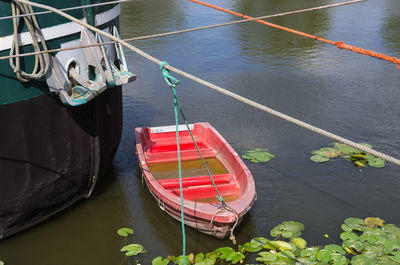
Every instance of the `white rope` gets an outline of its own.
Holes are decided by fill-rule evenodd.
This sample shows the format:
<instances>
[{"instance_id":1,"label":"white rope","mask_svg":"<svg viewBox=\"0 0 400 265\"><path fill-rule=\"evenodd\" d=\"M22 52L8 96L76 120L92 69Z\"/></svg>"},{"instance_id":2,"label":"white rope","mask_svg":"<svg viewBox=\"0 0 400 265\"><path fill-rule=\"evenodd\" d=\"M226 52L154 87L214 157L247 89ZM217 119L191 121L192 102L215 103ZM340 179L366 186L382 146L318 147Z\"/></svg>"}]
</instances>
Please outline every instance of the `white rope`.
<instances>
[{"instance_id":1,"label":"white rope","mask_svg":"<svg viewBox=\"0 0 400 265\"><path fill-rule=\"evenodd\" d=\"M127 42L139 40L143 40L148 39L173 35L201 30L214 28L232 25L246 22L250 22L258 20L277 17L307 12L329 8L345 5L353 4L366 1L368 0L354 0L350 1L327 5L304 9L291 11L275 14L257 17L249 19L244 19L223 23L205 26L174 31L143 36L136 37L124 39L123 40ZM55 52L84 48L112 44L116 43L116 41L108 41L110 42L95 43L88 45L77 46L73 47L61 48L44 51L20 54L17 56L21 57L44 53L46 52L50 53ZM14 58L18 55L13 55L11 56L4 56L0 57L0 60ZM109 3L119 2L120 1L106 2ZM53 11L44 11L47 13L51 13ZM133 1L131 0L124 0L121 2L128 1ZM65 9L60 9L61 11L65 11Z\"/></svg>"},{"instance_id":2,"label":"white rope","mask_svg":"<svg viewBox=\"0 0 400 265\"><path fill-rule=\"evenodd\" d=\"M198 83L208 87L223 94L231 97L237 100L285 120L304 128L307 129L336 141L340 142L358 149L366 153L368 153L392 163L400 166L400 160L393 157L377 151L354 142L314 126L294 118L263 105L215 85L169 65L165 65L165 68ZM37 3L35 3L23 0L14 0L16 1L52 11L61 15L83 26L104 36L120 43L127 48L149 60L161 66L162 61L161 61L145 52L126 42L117 38L110 34L102 31L52 7Z\"/></svg>"},{"instance_id":3,"label":"white rope","mask_svg":"<svg viewBox=\"0 0 400 265\"><path fill-rule=\"evenodd\" d=\"M58 10L64 11L67 11L79 9L83 9L93 7L108 5L120 3L134 1L132 0L117 0L115 1L105 2L101 3L85 5L72 7L64 8ZM36 13L31 12L27 14L23 14L15 15L10 16L0 17L0 20L5 20L7 19L18 18L33 15L39 15L53 13L52 11L43 11L41 12L34 12Z\"/></svg>"},{"instance_id":4,"label":"white rope","mask_svg":"<svg viewBox=\"0 0 400 265\"><path fill-rule=\"evenodd\" d=\"M47 73L49 66L49 56L48 52L47 53L35 55L35 62L34 67L31 73L27 73L21 69L20 61L20 57L18 56L15 58L10 58L9 61L11 67L20 81L25 82L32 80L38 79L42 77ZM37 38L39 38L44 51L48 50L45 41L45 39L40 30L40 28L35 16L24 16L24 20L26 27L27 27L32 39L32 42L35 52L41 51L40 45ZM20 18L13 18L13 38L10 51L10 55L19 55L20 41L18 34L18 30L19 26ZM29 2L25 3L19 3L11 0L12 15L18 15L22 12L23 13L33 13L32 7L29 4Z\"/></svg>"}]
</instances>

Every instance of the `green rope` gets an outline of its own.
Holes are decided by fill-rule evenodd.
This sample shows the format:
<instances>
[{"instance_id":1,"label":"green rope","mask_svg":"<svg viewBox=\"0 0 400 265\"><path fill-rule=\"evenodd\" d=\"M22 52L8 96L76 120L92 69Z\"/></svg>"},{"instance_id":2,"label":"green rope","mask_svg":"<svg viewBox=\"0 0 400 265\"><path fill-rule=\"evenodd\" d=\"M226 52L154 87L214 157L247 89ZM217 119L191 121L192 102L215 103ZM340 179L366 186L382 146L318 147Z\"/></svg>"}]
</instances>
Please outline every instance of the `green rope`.
<instances>
[{"instance_id":1,"label":"green rope","mask_svg":"<svg viewBox=\"0 0 400 265\"><path fill-rule=\"evenodd\" d=\"M184 208L182 180L181 158L180 155L179 135L179 131L178 108L181 115L190 134L194 144L205 168L215 190L217 194L216 198L221 202L223 206L227 206L223 198L220 194L212 177L209 169L204 159L196 142L186 118L177 97L175 87L181 82L175 78L176 77L171 76L169 70L164 67L169 64L166 62L162 62L160 65L160 70L163 77L165 81L168 85L173 93L174 101L174 108L176 128L177 149L178 157L178 163L179 181L181 201L181 222L182 226L183 248L183 264L186 265L186 259L185 255L186 251L186 241L184 225Z\"/></svg>"},{"instance_id":2,"label":"green rope","mask_svg":"<svg viewBox=\"0 0 400 265\"><path fill-rule=\"evenodd\" d=\"M181 227L182 231L183 249L183 265L186 265L186 240L184 222L184 205L183 194L182 179L181 160L180 156L179 133L179 125L177 105L178 105L175 87L180 81L170 75L170 72L165 68L166 62L162 62L160 66L160 70L166 82L170 87L174 97L174 107L176 127L177 150L178 158L179 180L180 191L181 201Z\"/></svg>"},{"instance_id":3,"label":"green rope","mask_svg":"<svg viewBox=\"0 0 400 265\"><path fill-rule=\"evenodd\" d=\"M166 62L162 62L160 66L160 69L164 78L167 83L171 88L173 91L174 99L174 103L176 100L177 107L178 107L186 126L190 134L194 144L200 157L203 164L211 181L214 188L217 194L216 198L221 202L223 206L227 206L223 198L220 194L213 179L211 175L211 173L203 157L193 135L189 125L183 111L176 95L175 87L180 81L170 75L169 69L165 69L165 65L169 64Z\"/></svg>"},{"instance_id":4,"label":"green rope","mask_svg":"<svg viewBox=\"0 0 400 265\"><path fill-rule=\"evenodd\" d=\"M210 179L215 190L217 194L216 198L224 205L222 206L226 206L226 204L223 198L220 194L212 177L208 167L204 159L196 142L189 126L189 125L177 98L176 97L177 104L180 112L182 116L188 130L190 134L194 144L200 157L205 168Z\"/></svg>"}]
</instances>

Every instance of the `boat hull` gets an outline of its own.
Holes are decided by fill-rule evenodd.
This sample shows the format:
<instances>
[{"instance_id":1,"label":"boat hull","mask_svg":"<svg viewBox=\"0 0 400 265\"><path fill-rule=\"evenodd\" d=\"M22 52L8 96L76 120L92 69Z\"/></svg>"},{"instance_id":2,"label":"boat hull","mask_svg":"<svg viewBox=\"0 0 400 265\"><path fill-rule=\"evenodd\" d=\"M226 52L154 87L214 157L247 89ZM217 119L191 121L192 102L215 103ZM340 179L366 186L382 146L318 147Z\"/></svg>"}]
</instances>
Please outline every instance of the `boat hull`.
<instances>
[{"instance_id":1,"label":"boat hull","mask_svg":"<svg viewBox=\"0 0 400 265\"><path fill-rule=\"evenodd\" d=\"M105 175L111 164L120 142L122 130L122 93L120 87L115 87L106 91L87 104L80 107L71 108L63 106L54 95L46 94L24 101L0 106L0 120L6 125L0 131L0 136L3 142L0 146L0 238L6 237L42 221L80 199L90 195L98 179Z\"/></svg>"},{"instance_id":2,"label":"boat hull","mask_svg":"<svg viewBox=\"0 0 400 265\"><path fill-rule=\"evenodd\" d=\"M3 125L0 131L1 140L0 149L0 239L11 235L36 224L46 219L80 199L90 196L98 180L102 178L110 167L120 142L122 131L122 91L121 86L110 87L89 102L80 106L72 107L64 105L57 94L50 92L44 77L28 82L20 82L11 68L8 60L0 60L0 121ZM77 25L56 14L36 15L49 49L64 48L80 45L81 26ZM73 16L87 21L99 28L108 32L115 27L119 27L120 6L116 4L67 11ZM82 76L87 72L83 65L83 49L76 49L52 53L66 70L73 60L79 65ZM13 28L11 20L0 20L0 56L9 55ZM34 51L25 25L19 28L22 44L20 48L21 53ZM81 0L57 1L39 0L38 2L50 5L56 8L63 8L83 5ZM30 56L21 58L21 64L26 71L33 69L35 59ZM0 2L0 16L7 16L11 14L10 1ZM110 45L109 58L113 60L115 56ZM92 0L92 4L104 2L107 0Z\"/></svg>"},{"instance_id":3,"label":"boat hull","mask_svg":"<svg viewBox=\"0 0 400 265\"><path fill-rule=\"evenodd\" d=\"M183 194L184 199L183 208L185 224L201 232L221 239L232 233L234 228L239 224L243 217L250 209L255 200L256 195L253 177L248 169L235 151L209 123L195 123L193 127L193 133L203 157L207 160L207 164L212 163L210 159L217 159L226 171L212 174L213 180L219 192L225 201L225 205L214 198L217 194L208 175L203 176L196 173L192 176L184 176L182 180ZM177 162L177 152L175 134L172 130L165 133L166 127L158 127L156 128L135 128L136 149L143 176L150 191L161 209L177 220L181 222L181 212L180 185L178 176L175 172L171 175L161 177L154 168L170 168L168 164ZM179 133L182 163L193 163L199 156L188 132L183 128ZM232 197L236 199L225 200Z\"/></svg>"}]
</instances>

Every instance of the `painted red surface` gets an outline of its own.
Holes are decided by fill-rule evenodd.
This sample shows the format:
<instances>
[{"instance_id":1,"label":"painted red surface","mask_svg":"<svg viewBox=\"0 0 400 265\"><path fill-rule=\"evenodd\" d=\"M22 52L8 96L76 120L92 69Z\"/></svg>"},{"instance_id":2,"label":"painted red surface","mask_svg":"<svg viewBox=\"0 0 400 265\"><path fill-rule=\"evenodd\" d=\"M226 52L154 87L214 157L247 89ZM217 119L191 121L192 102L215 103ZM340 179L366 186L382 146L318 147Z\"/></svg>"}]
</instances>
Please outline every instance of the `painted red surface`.
<instances>
[{"instance_id":1,"label":"painted red surface","mask_svg":"<svg viewBox=\"0 0 400 265\"><path fill-rule=\"evenodd\" d=\"M217 194L208 175L204 176L187 177L182 179L185 219L190 220L187 224L203 232L219 237L224 237L237 218L241 219L246 212L250 209L255 199L255 187L253 178L250 172L239 156L218 132L209 123L195 123L192 132L204 158L216 157L229 172L225 174L212 175L213 180L221 196L228 196L238 198L226 204L234 211L220 211L222 203L207 203L195 201L199 199L215 198ZM172 162L177 160L177 152L176 133L171 126L166 127L154 127L152 132L151 128L135 128L136 148L141 168L148 187L162 209L179 221L181 206L179 183L179 178L156 180L150 171L148 165L154 163ZM200 159L199 155L187 130L181 130L179 135L181 160ZM209 223L214 216L213 226ZM214 232L218 230L226 232Z\"/></svg>"}]
</instances>

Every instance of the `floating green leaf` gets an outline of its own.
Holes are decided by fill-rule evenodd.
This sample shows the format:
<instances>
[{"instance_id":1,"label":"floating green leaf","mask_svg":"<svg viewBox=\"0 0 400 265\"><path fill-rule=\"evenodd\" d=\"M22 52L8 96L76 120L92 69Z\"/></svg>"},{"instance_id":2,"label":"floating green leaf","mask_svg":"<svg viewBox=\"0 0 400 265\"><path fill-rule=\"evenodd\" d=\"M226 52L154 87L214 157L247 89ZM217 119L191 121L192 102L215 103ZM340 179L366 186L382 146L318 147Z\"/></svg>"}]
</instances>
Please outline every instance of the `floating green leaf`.
<instances>
[{"instance_id":1,"label":"floating green leaf","mask_svg":"<svg viewBox=\"0 0 400 265\"><path fill-rule=\"evenodd\" d=\"M303 224L299 222L293 221L285 221L278 225L273 228L270 232L271 236L275 237L280 236L290 239L298 237L300 237L302 233L301 233L305 228Z\"/></svg>"},{"instance_id":2,"label":"floating green leaf","mask_svg":"<svg viewBox=\"0 0 400 265\"><path fill-rule=\"evenodd\" d=\"M249 252L257 252L264 248L263 247L264 245L257 242L248 242L243 245L243 250Z\"/></svg>"},{"instance_id":3,"label":"floating green leaf","mask_svg":"<svg viewBox=\"0 0 400 265\"><path fill-rule=\"evenodd\" d=\"M229 254L226 259L226 261L230 261L234 264L235 264L245 258L245 255L243 253L239 252L232 252L234 253Z\"/></svg>"},{"instance_id":4,"label":"floating green leaf","mask_svg":"<svg viewBox=\"0 0 400 265\"><path fill-rule=\"evenodd\" d=\"M178 257L174 260L174 262L175 264L182 265L184 264L184 258L185 260L185 264L190 264L189 257L187 256L183 257L182 255Z\"/></svg>"},{"instance_id":5,"label":"floating green leaf","mask_svg":"<svg viewBox=\"0 0 400 265\"><path fill-rule=\"evenodd\" d=\"M364 255L355 255L351 260L351 264L354 265L376 265L378 262L379 261L375 258L368 257Z\"/></svg>"},{"instance_id":6,"label":"floating green leaf","mask_svg":"<svg viewBox=\"0 0 400 265\"><path fill-rule=\"evenodd\" d=\"M310 261L316 261L316 257L318 250L317 248L308 248L306 249L301 251L300 256L303 257L309 257L310 259Z\"/></svg>"},{"instance_id":7,"label":"floating green leaf","mask_svg":"<svg viewBox=\"0 0 400 265\"><path fill-rule=\"evenodd\" d=\"M293 238L290 242L294 244L294 245L300 249L305 249L307 245L307 242L302 238Z\"/></svg>"},{"instance_id":8,"label":"floating green leaf","mask_svg":"<svg viewBox=\"0 0 400 265\"><path fill-rule=\"evenodd\" d=\"M365 225L364 220L363 220L359 218L346 218L344 221L345 224L351 228L353 229L351 230L362 231L365 227Z\"/></svg>"},{"instance_id":9,"label":"floating green leaf","mask_svg":"<svg viewBox=\"0 0 400 265\"><path fill-rule=\"evenodd\" d=\"M316 257L318 261L320 261L325 264L329 263L331 260L331 253L327 251L323 250L319 250L318 252L317 250L317 254Z\"/></svg>"},{"instance_id":10,"label":"floating green leaf","mask_svg":"<svg viewBox=\"0 0 400 265\"><path fill-rule=\"evenodd\" d=\"M268 152L268 149L255 148L254 150L247 151L246 153L242 155L242 158L247 159L254 163L267 162L276 156Z\"/></svg>"},{"instance_id":11,"label":"floating green leaf","mask_svg":"<svg viewBox=\"0 0 400 265\"><path fill-rule=\"evenodd\" d=\"M331 260L333 261L332 265L344 265L348 264L349 261L348 260L346 257L338 253L332 253L331 256Z\"/></svg>"},{"instance_id":12,"label":"floating green leaf","mask_svg":"<svg viewBox=\"0 0 400 265\"><path fill-rule=\"evenodd\" d=\"M329 244L324 247L324 250L331 253L331 254L334 253L338 253L344 255L346 254L346 251L342 248L344 247L334 244Z\"/></svg>"},{"instance_id":13,"label":"floating green leaf","mask_svg":"<svg viewBox=\"0 0 400 265\"><path fill-rule=\"evenodd\" d=\"M340 234L340 238L344 241L349 240L357 241L359 239L358 235L352 232L344 231L346 232L344 232Z\"/></svg>"},{"instance_id":14,"label":"floating green leaf","mask_svg":"<svg viewBox=\"0 0 400 265\"><path fill-rule=\"evenodd\" d=\"M0 261L0 265L4 265L5 264L1 259Z\"/></svg>"},{"instance_id":15,"label":"floating green leaf","mask_svg":"<svg viewBox=\"0 0 400 265\"><path fill-rule=\"evenodd\" d=\"M378 227L378 226L381 227L384 225L385 220L381 219L382 218L373 217L369 217L365 219L364 222L366 226L372 229Z\"/></svg>"},{"instance_id":16,"label":"floating green leaf","mask_svg":"<svg viewBox=\"0 0 400 265\"><path fill-rule=\"evenodd\" d=\"M166 258L164 259L160 256L152 260L152 265L166 265L171 261Z\"/></svg>"},{"instance_id":17,"label":"floating green leaf","mask_svg":"<svg viewBox=\"0 0 400 265\"><path fill-rule=\"evenodd\" d=\"M271 241L267 244L273 247L275 249L279 249L280 251L291 250L293 249L293 246L289 243L285 241Z\"/></svg>"},{"instance_id":18,"label":"floating green leaf","mask_svg":"<svg viewBox=\"0 0 400 265\"><path fill-rule=\"evenodd\" d=\"M358 252L360 252L364 247L363 243L359 241L355 240L352 240L351 239L343 241L342 245L345 249L345 247L353 249L357 251Z\"/></svg>"},{"instance_id":19,"label":"floating green leaf","mask_svg":"<svg viewBox=\"0 0 400 265\"><path fill-rule=\"evenodd\" d=\"M315 162L321 163L329 161L330 159L329 157L320 155L312 155L310 159Z\"/></svg>"},{"instance_id":20,"label":"floating green leaf","mask_svg":"<svg viewBox=\"0 0 400 265\"><path fill-rule=\"evenodd\" d=\"M256 259L257 261L264 262L273 262L277 260L278 258L276 254L275 253L267 252L263 251L265 252L262 252L258 253L259 258L258 256Z\"/></svg>"},{"instance_id":21,"label":"floating green leaf","mask_svg":"<svg viewBox=\"0 0 400 265\"><path fill-rule=\"evenodd\" d=\"M129 234L133 234L135 232L130 228L121 228L117 230L117 234L123 237L127 237Z\"/></svg>"},{"instance_id":22,"label":"floating green leaf","mask_svg":"<svg viewBox=\"0 0 400 265\"><path fill-rule=\"evenodd\" d=\"M133 256L138 254L142 252L144 248L143 247L142 245L136 244L130 244L121 248L121 252L126 252L125 255L128 256Z\"/></svg>"},{"instance_id":23,"label":"floating green leaf","mask_svg":"<svg viewBox=\"0 0 400 265\"><path fill-rule=\"evenodd\" d=\"M216 262L211 259L202 259L204 260L195 263L195 265L214 265L215 263Z\"/></svg>"},{"instance_id":24,"label":"floating green leaf","mask_svg":"<svg viewBox=\"0 0 400 265\"><path fill-rule=\"evenodd\" d=\"M213 252L206 253L205 257L206 259L210 259L214 261L215 263L216 261L220 256L221 255L220 253L216 251L211 251Z\"/></svg>"},{"instance_id":25,"label":"floating green leaf","mask_svg":"<svg viewBox=\"0 0 400 265\"><path fill-rule=\"evenodd\" d=\"M222 254L218 257L221 259L225 259L231 254L234 252L235 252L233 248L229 247L221 247L223 248L218 248L216 251Z\"/></svg>"}]
</instances>

